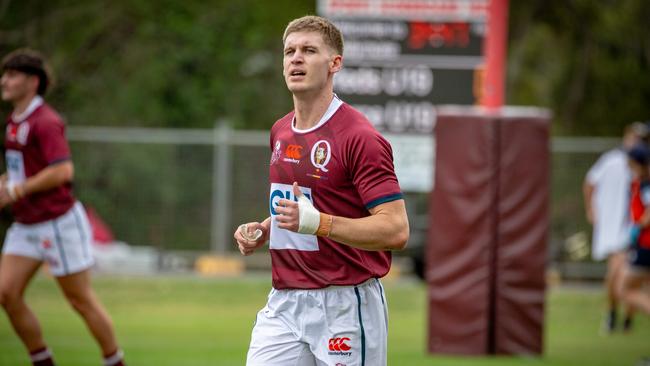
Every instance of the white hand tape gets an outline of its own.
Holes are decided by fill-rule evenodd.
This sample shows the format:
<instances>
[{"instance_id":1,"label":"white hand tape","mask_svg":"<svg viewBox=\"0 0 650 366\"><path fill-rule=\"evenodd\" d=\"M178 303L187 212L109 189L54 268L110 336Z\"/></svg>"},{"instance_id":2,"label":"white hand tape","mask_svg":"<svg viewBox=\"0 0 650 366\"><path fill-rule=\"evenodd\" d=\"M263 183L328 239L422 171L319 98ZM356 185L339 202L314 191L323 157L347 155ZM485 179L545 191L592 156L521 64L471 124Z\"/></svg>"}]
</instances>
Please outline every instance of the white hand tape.
<instances>
[{"instance_id":1,"label":"white hand tape","mask_svg":"<svg viewBox=\"0 0 650 366\"><path fill-rule=\"evenodd\" d=\"M247 227L247 224L243 224L238 227L238 229L244 238L250 241L257 241L263 234L261 230L257 229L253 232L255 233L250 234Z\"/></svg>"},{"instance_id":2,"label":"white hand tape","mask_svg":"<svg viewBox=\"0 0 650 366\"><path fill-rule=\"evenodd\" d=\"M298 232L304 234L315 234L319 228L320 222L320 213L304 195L302 195L298 198L299 218L299 225Z\"/></svg>"}]
</instances>

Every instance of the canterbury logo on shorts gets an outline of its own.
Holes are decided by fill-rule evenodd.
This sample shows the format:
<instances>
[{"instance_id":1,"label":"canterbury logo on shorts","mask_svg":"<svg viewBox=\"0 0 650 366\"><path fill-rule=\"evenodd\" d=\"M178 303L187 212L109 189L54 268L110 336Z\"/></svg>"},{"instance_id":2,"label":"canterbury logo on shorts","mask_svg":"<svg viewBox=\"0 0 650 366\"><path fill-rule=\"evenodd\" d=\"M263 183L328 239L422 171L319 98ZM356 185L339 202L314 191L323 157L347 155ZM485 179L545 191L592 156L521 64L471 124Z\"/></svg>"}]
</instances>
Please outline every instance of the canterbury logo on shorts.
<instances>
[{"instance_id":1,"label":"canterbury logo on shorts","mask_svg":"<svg viewBox=\"0 0 650 366\"><path fill-rule=\"evenodd\" d=\"M332 351L347 351L351 349L351 348L346 342L350 341L350 338L346 337L343 337L339 338L330 338L329 341L329 350Z\"/></svg>"}]
</instances>

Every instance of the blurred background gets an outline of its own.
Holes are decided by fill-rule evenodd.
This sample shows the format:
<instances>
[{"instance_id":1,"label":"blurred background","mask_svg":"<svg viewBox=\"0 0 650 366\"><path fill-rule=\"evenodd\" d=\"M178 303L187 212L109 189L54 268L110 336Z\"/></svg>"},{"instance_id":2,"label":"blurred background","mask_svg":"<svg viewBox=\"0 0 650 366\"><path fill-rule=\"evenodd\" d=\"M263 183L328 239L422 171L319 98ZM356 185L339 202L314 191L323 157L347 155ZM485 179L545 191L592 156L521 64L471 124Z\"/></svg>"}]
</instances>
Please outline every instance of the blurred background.
<instances>
[{"instance_id":1,"label":"blurred background","mask_svg":"<svg viewBox=\"0 0 650 366\"><path fill-rule=\"evenodd\" d=\"M182 364L241 364L250 334L248 325L263 302L270 283L268 251L241 259L231 240L237 224L267 217L269 127L293 107L282 77L282 33L290 19L318 12L316 0L187 0L0 0L0 55L25 46L40 50L49 58L57 83L45 99L65 117L75 165L75 193L91 212L96 238L97 272L158 275L138 277L100 276L96 287L115 319L128 359L151 365ZM547 277L550 284L567 284L548 295L549 307L545 365L591 364L630 365L647 351L647 320L641 320L636 338L596 338L604 297L599 287L605 272L604 264L590 260L591 226L586 222L581 189L586 172L602 152L619 145L625 124L650 120L650 1L644 0L531 0L509 2L505 105L544 107L552 112L551 161L551 203ZM479 365L534 363L538 361L424 359L425 288L420 281L427 235L430 177L422 177L422 186L412 177L405 192L412 233L408 249L396 254L393 278L401 277L405 282L386 281L393 320L389 361L406 365L434 364ZM95 350L82 325L65 308L53 284L38 278L30 299L44 319L44 327L59 337L52 344L69 364L85 365ZM15 365L23 356L20 345L4 319L0 318L0 364ZM229 277L211 282L197 280L195 273L209 275L253 273L253 282ZM413 154L407 163L428 172L432 157ZM411 147L409 132L392 141L397 150ZM0 215L0 234L11 224L11 214L5 209ZM459 93L453 79L442 93ZM12 106L2 102L0 114L6 117ZM338 82L341 94L356 84ZM157 346L161 351L152 356L147 350ZM481 26L471 31L481 35Z\"/></svg>"},{"instance_id":2,"label":"blurred background","mask_svg":"<svg viewBox=\"0 0 650 366\"><path fill-rule=\"evenodd\" d=\"M18 47L29 46L46 53L56 74L56 84L47 99L67 120L76 167L75 193L105 222L113 240L154 249L156 270L193 269L197 257L206 252L231 253L234 248L228 240L237 223L266 215L268 128L291 108L291 99L281 76L281 35L289 19L316 12L316 1L121 1L69 1L1 0L0 5L0 53L5 54ZM602 269L589 261L590 228L585 222L580 187L586 171L602 151L618 145L623 126L633 121L650 119L650 21L650 3L643 0L609 1L510 1L507 57L506 104L544 107L552 110L552 213L549 251L552 266L568 277L587 278L602 276ZM416 260L407 270L417 267L426 232L428 192L406 192L413 231L409 250L400 254ZM7 103L0 105L3 116L11 110ZM11 219L5 211L4 228Z\"/></svg>"}]
</instances>

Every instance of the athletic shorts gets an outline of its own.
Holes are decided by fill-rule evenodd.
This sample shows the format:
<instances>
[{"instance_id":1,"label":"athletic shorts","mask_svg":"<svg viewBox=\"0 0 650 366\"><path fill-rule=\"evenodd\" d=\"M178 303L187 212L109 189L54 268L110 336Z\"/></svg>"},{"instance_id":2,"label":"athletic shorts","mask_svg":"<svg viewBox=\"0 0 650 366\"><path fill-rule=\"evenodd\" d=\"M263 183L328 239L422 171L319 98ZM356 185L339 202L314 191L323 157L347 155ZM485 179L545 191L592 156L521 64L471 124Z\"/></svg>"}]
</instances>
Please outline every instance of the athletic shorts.
<instances>
[{"instance_id":1,"label":"athletic shorts","mask_svg":"<svg viewBox=\"0 0 650 366\"><path fill-rule=\"evenodd\" d=\"M631 270L637 272L650 272L650 249L641 248L637 247L629 252L629 262Z\"/></svg>"},{"instance_id":2,"label":"athletic shorts","mask_svg":"<svg viewBox=\"0 0 650 366\"><path fill-rule=\"evenodd\" d=\"M247 366L384 366L387 362L387 329L388 321L387 308L382 286L379 280L374 278L355 286L331 286L323 289L307 290L271 290L266 306L258 312L247 357Z\"/></svg>"},{"instance_id":3,"label":"athletic shorts","mask_svg":"<svg viewBox=\"0 0 650 366\"><path fill-rule=\"evenodd\" d=\"M77 202L64 214L54 219L34 224L13 223L7 231L2 252L8 254L32 258L40 261L47 262L51 275L59 277L79 272L91 267L94 263L91 249L92 231L85 211L81 203Z\"/></svg>"}]
</instances>

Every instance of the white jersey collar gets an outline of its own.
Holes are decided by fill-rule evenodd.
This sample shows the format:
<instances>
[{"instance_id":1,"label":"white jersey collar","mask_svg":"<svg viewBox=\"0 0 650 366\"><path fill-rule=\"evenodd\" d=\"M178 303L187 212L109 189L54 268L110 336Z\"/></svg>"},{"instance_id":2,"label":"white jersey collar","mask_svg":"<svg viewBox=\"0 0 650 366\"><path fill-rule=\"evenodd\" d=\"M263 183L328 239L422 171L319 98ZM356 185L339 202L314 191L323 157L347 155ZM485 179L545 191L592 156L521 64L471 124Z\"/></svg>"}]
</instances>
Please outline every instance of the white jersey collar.
<instances>
[{"instance_id":1,"label":"white jersey collar","mask_svg":"<svg viewBox=\"0 0 650 366\"><path fill-rule=\"evenodd\" d=\"M306 129L299 129L295 127L295 114L292 120L291 125L293 132L300 133L307 133L315 130L325 124L333 115L339 108L343 103L335 93L331 102L326 111L318 123L314 126L310 128Z\"/></svg>"},{"instance_id":2,"label":"white jersey collar","mask_svg":"<svg viewBox=\"0 0 650 366\"><path fill-rule=\"evenodd\" d=\"M43 105L44 101L42 97L40 95L36 95L31 101L27 108L21 113L19 114L12 114L12 118L15 123L19 123L22 122L28 118L36 109L42 105Z\"/></svg>"}]
</instances>

